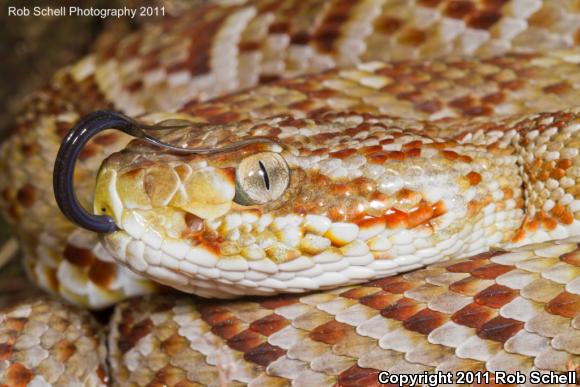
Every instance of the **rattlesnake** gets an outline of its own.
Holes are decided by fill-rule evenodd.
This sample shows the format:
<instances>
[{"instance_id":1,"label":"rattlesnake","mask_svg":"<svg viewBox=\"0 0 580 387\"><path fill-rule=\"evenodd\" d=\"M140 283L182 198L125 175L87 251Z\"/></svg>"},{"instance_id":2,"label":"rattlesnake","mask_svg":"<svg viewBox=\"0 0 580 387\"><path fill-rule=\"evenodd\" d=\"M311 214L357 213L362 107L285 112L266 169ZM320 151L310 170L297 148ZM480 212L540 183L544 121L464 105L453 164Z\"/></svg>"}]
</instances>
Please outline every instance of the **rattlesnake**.
<instances>
[{"instance_id":1,"label":"rattlesnake","mask_svg":"<svg viewBox=\"0 0 580 387\"><path fill-rule=\"evenodd\" d=\"M31 296L4 304L0 324L0 380L5 384L231 385L375 385L379 370L400 373L467 370L572 371L578 364L580 290L578 279L578 131L580 123L577 105L580 52L575 49L580 16L574 3L529 1L366 1L243 1L230 5L209 5L147 27L57 73L49 85L28 99L18 125L0 149L2 208L18 236L29 276L41 287L73 303L98 309L160 289L148 277L180 290L212 298L308 291L316 293L227 301L207 300L188 295L148 295L116 306L107 338L87 313L44 296ZM163 141L190 147L221 147L248 138L265 137L275 141L208 156L171 154L138 139L124 149L130 138L115 131L99 135L82 150L76 173L76 189L85 207L110 215L121 230L99 237L64 220L52 198L51 169L62 138L82 116L99 109L119 110L145 124L188 121L190 127L161 134ZM259 165L273 181L252 180L245 171L255 171ZM441 262L471 255L468 260Z\"/></svg>"}]
</instances>

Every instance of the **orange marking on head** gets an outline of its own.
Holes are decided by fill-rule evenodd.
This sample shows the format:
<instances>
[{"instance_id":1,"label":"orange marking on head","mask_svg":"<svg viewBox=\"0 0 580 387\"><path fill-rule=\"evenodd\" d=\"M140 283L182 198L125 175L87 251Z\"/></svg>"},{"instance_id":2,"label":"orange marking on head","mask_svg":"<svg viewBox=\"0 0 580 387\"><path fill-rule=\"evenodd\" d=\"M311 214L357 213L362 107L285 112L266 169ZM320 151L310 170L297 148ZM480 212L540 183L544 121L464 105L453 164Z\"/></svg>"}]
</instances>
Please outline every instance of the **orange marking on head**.
<instances>
[{"instance_id":1,"label":"orange marking on head","mask_svg":"<svg viewBox=\"0 0 580 387\"><path fill-rule=\"evenodd\" d=\"M432 206L433 212L433 213L432 217L435 218L440 216L446 213L446 210L445 205L443 201L438 201Z\"/></svg>"},{"instance_id":2,"label":"orange marking on head","mask_svg":"<svg viewBox=\"0 0 580 387\"><path fill-rule=\"evenodd\" d=\"M425 202L422 202L417 208L410 211L407 215L407 227L412 228L421 224L428 222L433 216L433 207Z\"/></svg>"},{"instance_id":3,"label":"orange marking on head","mask_svg":"<svg viewBox=\"0 0 580 387\"><path fill-rule=\"evenodd\" d=\"M481 182L482 178L480 174L476 172L472 171L466 175L467 180L468 179L471 186L475 186L479 184Z\"/></svg>"},{"instance_id":4,"label":"orange marking on head","mask_svg":"<svg viewBox=\"0 0 580 387\"><path fill-rule=\"evenodd\" d=\"M447 150L444 150L440 152L442 156L449 160L457 160L459 156L456 152Z\"/></svg>"},{"instance_id":5,"label":"orange marking on head","mask_svg":"<svg viewBox=\"0 0 580 387\"><path fill-rule=\"evenodd\" d=\"M569 159L562 159L558 161L556 165L557 167L565 170L569 168L573 165L573 162Z\"/></svg>"},{"instance_id":6,"label":"orange marking on head","mask_svg":"<svg viewBox=\"0 0 580 387\"><path fill-rule=\"evenodd\" d=\"M551 231L555 229L557 225L557 221L554 218L550 217L546 217L541 223L546 230Z\"/></svg>"},{"instance_id":7,"label":"orange marking on head","mask_svg":"<svg viewBox=\"0 0 580 387\"><path fill-rule=\"evenodd\" d=\"M476 200L471 200L471 201L467 203L467 216L470 217L475 216L479 211L482 207L480 201Z\"/></svg>"},{"instance_id":8,"label":"orange marking on head","mask_svg":"<svg viewBox=\"0 0 580 387\"><path fill-rule=\"evenodd\" d=\"M562 224L569 225L573 223L574 219L574 215L569 211L565 211L559 218L559 219Z\"/></svg>"},{"instance_id":9,"label":"orange marking on head","mask_svg":"<svg viewBox=\"0 0 580 387\"><path fill-rule=\"evenodd\" d=\"M407 223L407 214L401 211L394 208L389 209L387 214L383 216L386 222L387 227L390 228L405 227Z\"/></svg>"},{"instance_id":10,"label":"orange marking on head","mask_svg":"<svg viewBox=\"0 0 580 387\"><path fill-rule=\"evenodd\" d=\"M504 194L504 199L508 200L512 198L514 195L514 193L512 189L510 188L502 188L502 190Z\"/></svg>"},{"instance_id":11,"label":"orange marking on head","mask_svg":"<svg viewBox=\"0 0 580 387\"><path fill-rule=\"evenodd\" d=\"M558 180L567 175L564 169L559 168L555 168L550 172L550 176L555 179Z\"/></svg>"},{"instance_id":12,"label":"orange marking on head","mask_svg":"<svg viewBox=\"0 0 580 387\"><path fill-rule=\"evenodd\" d=\"M357 225L361 228L371 228L385 223L385 220L381 217L367 217L357 221Z\"/></svg>"}]
</instances>

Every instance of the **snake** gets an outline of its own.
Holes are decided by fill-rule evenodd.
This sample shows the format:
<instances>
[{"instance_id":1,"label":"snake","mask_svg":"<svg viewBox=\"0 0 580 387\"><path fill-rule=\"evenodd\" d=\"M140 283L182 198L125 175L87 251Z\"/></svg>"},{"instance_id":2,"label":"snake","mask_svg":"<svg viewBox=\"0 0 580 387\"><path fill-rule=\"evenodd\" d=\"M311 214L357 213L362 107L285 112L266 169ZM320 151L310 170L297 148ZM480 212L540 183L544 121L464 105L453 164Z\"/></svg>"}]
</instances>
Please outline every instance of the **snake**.
<instances>
[{"instance_id":1,"label":"snake","mask_svg":"<svg viewBox=\"0 0 580 387\"><path fill-rule=\"evenodd\" d=\"M10 272L2 279L0 307L0 384L8 386L82 385L157 386L319 386L378 386L381 371L394 376L452 373L456 384L502 383L500 372L542 375L544 384L560 384L556 375L577 375L580 356L580 190L580 111L578 107L580 11L573 1L317 0L213 1L150 24L57 72L48 84L25 100L18 120L0 147L0 208L18 240L25 272L36 288ZM104 129L78 150L73 189L92 226L60 211L52 184L61 176L57 156L62 143L96 123ZM110 320L88 311L113 308ZM132 136L117 130L120 123L131 128ZM461 372L481 379L457 380Z\"/></svg>"}]
</instances>

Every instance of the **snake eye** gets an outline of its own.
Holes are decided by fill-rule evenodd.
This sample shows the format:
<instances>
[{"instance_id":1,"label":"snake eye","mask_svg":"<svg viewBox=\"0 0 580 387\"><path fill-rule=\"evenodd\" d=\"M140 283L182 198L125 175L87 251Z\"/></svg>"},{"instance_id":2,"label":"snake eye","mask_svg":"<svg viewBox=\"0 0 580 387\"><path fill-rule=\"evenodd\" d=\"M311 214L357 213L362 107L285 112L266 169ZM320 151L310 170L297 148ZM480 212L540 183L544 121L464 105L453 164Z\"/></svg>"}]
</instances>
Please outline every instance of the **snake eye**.
<instances>
[{"instance_id":1,"label":"snake eye","mask_svg":"<svg viewBox=\"0 0 580 387\"><path fill-rule=\"evenodd\" d=\"M236 194L234 198L235 202L242 205L249 205L264 204L275 200L282 196L289 184L290 178L290 169L283 157L277 153L267 152L263 152L245 158L241 161L236 170Z\"/></svg>"}]
</instances>

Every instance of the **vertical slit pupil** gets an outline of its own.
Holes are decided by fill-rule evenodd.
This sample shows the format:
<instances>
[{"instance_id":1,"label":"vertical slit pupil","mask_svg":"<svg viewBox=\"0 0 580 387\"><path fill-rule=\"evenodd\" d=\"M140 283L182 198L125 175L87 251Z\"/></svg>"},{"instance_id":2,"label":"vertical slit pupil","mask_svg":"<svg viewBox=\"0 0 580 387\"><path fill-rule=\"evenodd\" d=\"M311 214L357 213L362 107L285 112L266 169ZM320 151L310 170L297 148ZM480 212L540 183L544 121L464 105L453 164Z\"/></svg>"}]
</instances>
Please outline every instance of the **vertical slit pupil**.
<instances>
[{"instance_id":1,"label":"vertical slit pupil","mask_svg":"<svg viewBox=\"0 0 580 387\"><path fill-rule=\"evenodd\" d=\"M266 188L268 191L270 188L270 183L268 174L266 169L262 161L258 161L259 166L263 176Z\"/></svg>"}]
</instances>

